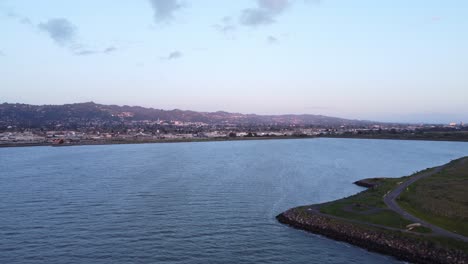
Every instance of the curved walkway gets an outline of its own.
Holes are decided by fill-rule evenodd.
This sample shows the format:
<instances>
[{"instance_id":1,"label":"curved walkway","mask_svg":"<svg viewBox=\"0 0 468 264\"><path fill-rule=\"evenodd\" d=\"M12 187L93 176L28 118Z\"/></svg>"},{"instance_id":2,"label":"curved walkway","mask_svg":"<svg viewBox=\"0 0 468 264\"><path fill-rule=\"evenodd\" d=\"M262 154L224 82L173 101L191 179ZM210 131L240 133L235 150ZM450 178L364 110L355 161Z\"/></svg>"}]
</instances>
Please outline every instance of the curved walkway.
<instances>
[{"instance_id":1,"label":"curved walkway","mask_svg":"<svg viewBox=\"0 0 468 264\"><path fill-rule=\"evenodd\" d=\"M384 201L387 206L392 210L396 212L405 218L413 222L422 224L422 225L432 229L434 234L461 240L468 243L468 237L455 233L451 232L432 224L425 221L412 215L400 207L396 201L396 198L411 184L422 178L428 177L437 173L441 171L445 166L441 166L433 169L429 171L413 176L408 180L402 183L389 193L384 196Z\"/></svg>"},{"instance_id":2,"label":"curved walkway","mask_svg":"<svg viewBox=\"0 0 468 264\"><path fill-rule=\"evenodd\" d=\"M310 213L329 218L340 220L346 222L356 223L358 224L376 227L390 230L397 231L425 236L432 236L435 234L429 233L416 233L408 230L377 224L371 223L364 221L351 219L327 214L320 212L320 205L312 205L307 209L308 213Z\"/></svg>"}]
</instances>

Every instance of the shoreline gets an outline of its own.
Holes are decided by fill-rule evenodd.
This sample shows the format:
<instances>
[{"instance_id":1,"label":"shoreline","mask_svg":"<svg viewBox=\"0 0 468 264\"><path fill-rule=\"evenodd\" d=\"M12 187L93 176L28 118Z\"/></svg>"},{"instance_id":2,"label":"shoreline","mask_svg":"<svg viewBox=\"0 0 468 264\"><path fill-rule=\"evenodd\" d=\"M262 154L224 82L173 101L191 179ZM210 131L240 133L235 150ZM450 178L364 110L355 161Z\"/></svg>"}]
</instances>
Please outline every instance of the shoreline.
<instances>
[{"instance_id":1,"label":"shoreline","mask_svg":"<svg viewBox=\"0 0 468 264\"><path fill-rule=\"evenodd\" d=\"M399 260L408 261L415 263L468 263L468 255L459 250L438 247L428 242L418 240L412 236L403 234L402 232L385 230L369 226L365 226L354 223L325 216L319 213L307 212L307 216L296 208L292 208L276 216L276 218L280 223L285 224L294 228L321 235L338 241L342 241L365 249L371 251L395 257Z\"/></svg>"},{"instance_id":2,"label":"shoreline","mask_svg":"<svg viewBox=\"0 0 468 264\"><path fill-rule=\"evenodd\" d=\"M315 136L277 136L275 137L244 137L222 138L214 138L192 139L179 139L145 140L115 140L91 141L71 143L55 144L50 143L46 142L42 143L22 143L0 144L0 148L28 147L38 147L42 146L59 147L64 147L96 145L116 145L139 144L149 144L172 143L191 143L214 142L239 141L260 140L275 140L298 139L304 139L319 138Z\"/></svg>"},{"instance_id":3,"label":"shoreline","mask_svg":"<svg viewBox=\"0 0 468 264\"><path fill-rule=\"evenodd\" d=\"M445 168L453 170L467 161L468 157L464 157L440 166L426 169L415 173L411 175L398 178L369 178L360 180L353 183L368 189L347 197L325 203L294 207L276 216L278 221L294 228L325 236L331 239L342 241L375 252L392 256L400 260L416 263L468 263L468 238L460 234L454 229L449 229L439 226L415 216L394 204L403 190L407 190L410 185L425 178L436 175Z\"/></svg>"},{"instance_id":4,"label":"shoreline","mask_svg":"<svg viewBox=\"0 0 468 264\"><path fill-rule=\"evenodd\" d=\"M258 140L273 140L296 139L328 138L333 139L358 139L381 140L393 140L416 141L425 141L448 142L468 142L468 139L451 139L429 138L401 138L381 137L351 136L277 136L273 137L244 137L222 138L177 139L146 140L112 140L92 141L78 142L74 143L54 144L48 142L40 143L14 143L0 144L0 148L27 147L49 146L58 147L83 146L92 145L109 145L132 144L148 144L171 143L209 142L239 141Z\"/></svg>"},{"instance_id":5,"label":"shoreline","mask_svg":"<svg viewBox=\"0 0 468 264\"><path fill-rule=\"evenodd\" d=\"M318 138L332 138L353 139L364 139L385 140L390 140L421 141L428 141L449 142L468 142L468 138L445 138L423 137L419 138L415 137L407 137L403 138L387 136L377 137L367 136L363 135L359 136L332 136L328 135L326 136L318 136Z\"/></svg>"}]
</instances>

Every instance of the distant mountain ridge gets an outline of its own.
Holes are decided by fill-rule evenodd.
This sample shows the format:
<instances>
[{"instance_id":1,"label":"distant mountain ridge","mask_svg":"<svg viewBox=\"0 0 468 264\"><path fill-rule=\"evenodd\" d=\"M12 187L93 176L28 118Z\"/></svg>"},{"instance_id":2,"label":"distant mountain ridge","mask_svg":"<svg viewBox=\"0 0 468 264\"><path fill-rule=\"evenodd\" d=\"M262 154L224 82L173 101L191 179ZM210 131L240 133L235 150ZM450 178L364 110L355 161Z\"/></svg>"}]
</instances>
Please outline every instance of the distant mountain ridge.
<instances>
[{"instance_id":1,"label":"distant mountain ridge","mask_svg":"<svg viewBox=\"0 0 468 264\"><path fill-rule=\"evenodd\" d=\"M0 125L4 126L9 125L27 127L38 127L48 124L89 124L130 121L155 121L159 120L189 122L199 122L216 125L230 124L235 125L308 125L327 126L350 125L366 125L374 122L358 120L354 120L318 115L307 114L297 115L290 114L286 115L262 115L250 114L230 113L222 111L214 112L200 112L185 110L166 110L133 106L104 105L91 102L79 103L59 105L44 105L14 104L6 103L0 104Z\"/></svg>"}]
</instances>

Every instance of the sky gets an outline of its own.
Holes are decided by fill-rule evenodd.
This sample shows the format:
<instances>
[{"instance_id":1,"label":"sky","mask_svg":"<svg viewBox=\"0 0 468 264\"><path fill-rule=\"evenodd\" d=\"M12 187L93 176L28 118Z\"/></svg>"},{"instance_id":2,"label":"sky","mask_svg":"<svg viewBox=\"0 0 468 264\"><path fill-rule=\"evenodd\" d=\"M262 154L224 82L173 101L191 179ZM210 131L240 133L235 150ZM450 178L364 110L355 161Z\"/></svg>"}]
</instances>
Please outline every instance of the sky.
<instances>
[{"instance_id":1,"label":"sky","mask_svg":"<svg viewBox=\"0 0 468 264\"><path fill-rule=\"evenodd\" d=\"M0 0L0 102L38 104L60 104L92 101L104 104L137 105L162 109L180 109L200 111L219 111L265 114L318 114L358 119L404 122L468 122L468 1L462 0L226 0L91 0L71 1L49 0Z\"/></svg>"}]
</instances>

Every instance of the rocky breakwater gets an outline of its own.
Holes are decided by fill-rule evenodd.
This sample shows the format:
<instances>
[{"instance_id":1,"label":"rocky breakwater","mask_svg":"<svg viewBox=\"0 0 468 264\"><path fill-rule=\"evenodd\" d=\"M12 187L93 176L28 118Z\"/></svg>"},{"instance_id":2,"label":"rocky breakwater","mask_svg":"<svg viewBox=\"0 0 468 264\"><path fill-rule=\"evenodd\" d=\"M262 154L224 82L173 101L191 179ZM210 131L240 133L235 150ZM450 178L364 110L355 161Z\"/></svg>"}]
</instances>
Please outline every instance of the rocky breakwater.
<instances>
[{"instance_id":1,"label":"rocky breakwater","mask_svg":"<svg viewBox=\"0 0 468 264\"><path fill-rule=\"evenodd\" d=\"M385 178L367 178L369 179L365 179L359 180L353 183L361 187L370 188L372 188L378 185L379 185L382 180L387 179Z\"/></svg>"},{"instance_id":2,"label":"rocky breakwater","mask_svg":"<svg viewBox=\"0 0 468 264\"><path fill-rule=\"evenodd\" d=\"M416 263L468 263L468 255L464 251L453 249L442 248L432 242L418 239L398 231L385 230L369 226L353 223L327 216L313 210L308 210L303 207L297 207L280 214L276 217L279 222L290 225L295 228L326 236L333 239L342 241L376 252L393 256L398 259Z\"/></svg>"}]
</instances>

